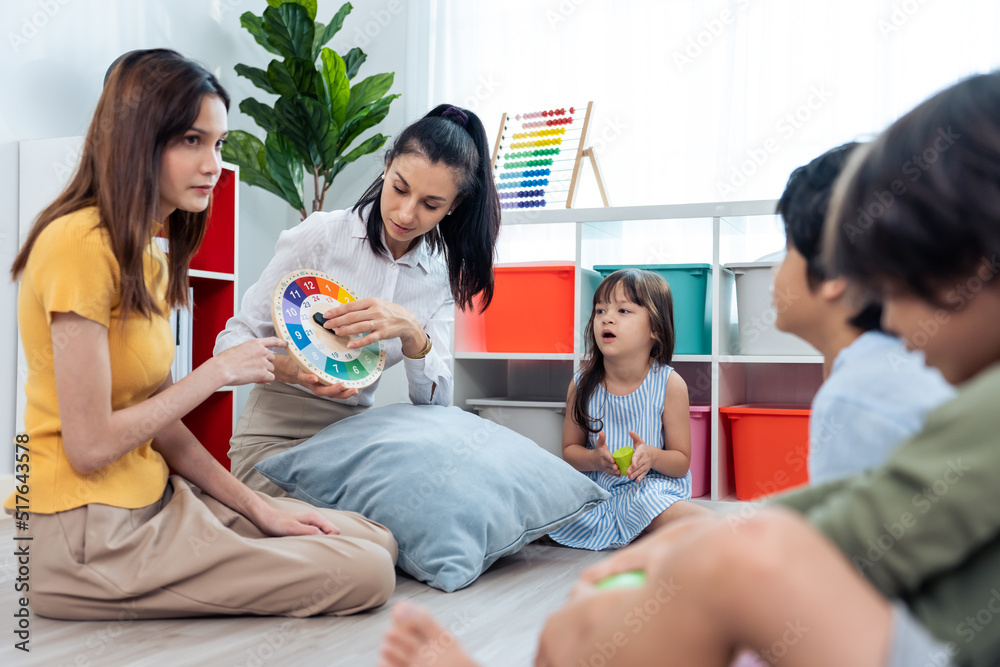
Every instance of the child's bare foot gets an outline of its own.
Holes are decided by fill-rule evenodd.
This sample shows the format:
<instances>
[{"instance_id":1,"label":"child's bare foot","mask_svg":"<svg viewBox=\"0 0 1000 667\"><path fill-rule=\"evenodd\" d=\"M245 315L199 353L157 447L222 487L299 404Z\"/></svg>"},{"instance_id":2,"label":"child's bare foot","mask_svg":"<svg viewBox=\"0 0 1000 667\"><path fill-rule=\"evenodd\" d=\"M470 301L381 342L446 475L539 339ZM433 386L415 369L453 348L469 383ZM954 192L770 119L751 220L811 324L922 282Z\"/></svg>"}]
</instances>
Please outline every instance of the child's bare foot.
<instances>
[{"instance_id":1,"label":"child's bare foot","mask_svg":"<svg viewBox=\"0 0 1000 667\"><path fill-rule=\"evenodd\" d=\"M461 647L453 635L444 628L423 608L411 602L404 600L395 604L391 612L393 623L384 637L380 653L379 667L419 667L433 665L437 667L477 667L475 663Z\"/></svg>"}]
</instances>

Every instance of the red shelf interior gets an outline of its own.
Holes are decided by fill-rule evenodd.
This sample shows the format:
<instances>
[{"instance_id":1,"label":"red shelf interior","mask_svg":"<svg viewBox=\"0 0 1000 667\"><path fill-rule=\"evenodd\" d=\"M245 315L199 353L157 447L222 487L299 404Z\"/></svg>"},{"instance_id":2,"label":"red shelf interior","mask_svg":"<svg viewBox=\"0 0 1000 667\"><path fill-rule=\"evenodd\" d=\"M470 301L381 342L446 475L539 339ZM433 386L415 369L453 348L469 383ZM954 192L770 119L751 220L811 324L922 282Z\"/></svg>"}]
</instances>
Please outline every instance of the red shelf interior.
<instances>
[{"instance_id":1,"label":"red shelf interior","mask_svg":"<svg viewBox=\"0 0 1000 667\"><path fill-rule=\"evenodd\" d=\"M234 315L234 283L230 281L202 278L191 278L190 283L194 293L192 363L194 369L212 357L216 338L224 328L228 319Z\"/></svg>"},{"instance_id":2,"label":"red shelf interior","mask_svg":"<svg viewBox=\"0 0 1000 667\"><path fill-rule=\"evenodd\" d=\"M207 399L182 419L185 424L214 457L228 470L230 469L230 460L228 456L229 444L232 435L233 423L233 391L214 393Z\"/></svg>"},{"instance_id":3,"label":"red shelf interior","mask_svg":"<svg viewBox=\"0 0 1000 667\"><path fill-rule=\"evenodd\" d=\"M190 268L223 273L234 273L235 223L235 208L238 183L234 172L224 168L214 189L208 227L201 247L190 263Z\"/></svg>"}]
</instances>

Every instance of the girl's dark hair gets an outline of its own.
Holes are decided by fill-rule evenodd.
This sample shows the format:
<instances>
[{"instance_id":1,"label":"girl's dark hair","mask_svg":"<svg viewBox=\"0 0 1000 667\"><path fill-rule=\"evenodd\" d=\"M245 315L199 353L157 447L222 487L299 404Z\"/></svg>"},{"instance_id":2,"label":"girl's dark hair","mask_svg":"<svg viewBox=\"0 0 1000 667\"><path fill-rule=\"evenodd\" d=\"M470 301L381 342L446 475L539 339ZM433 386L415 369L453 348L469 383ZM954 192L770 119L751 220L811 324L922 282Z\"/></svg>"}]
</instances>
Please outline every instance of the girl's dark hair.
<instances>
[{"instance_id":1,"label":"girl's dark hair","mask_svg":"<svg viewBox=\"0 0 1000 667\"><path fill-rule=\"evenodd\" d=\"M433 109L398 135L385 157L386 164L404 154L420 155L432 164L443 164L453 169L458 177L459 205L425 236L433 251L442 250L447 261L451 291L457 304L464 309L472 309L474 296L479 295L480 310L484 310L492 300L494 287L493 264L500 223L500 204L492 173L491 156L484 128L480 120L472 111L443 104ZM383 242L383 221L380 208L380 201L384 180L379 176L364 192L354 207L354 211L370 205L371 209L366 223L368 244L377 255L386 256L388 251Z\"/></svg>"},{"instance_id":2,"label":"girl's dark hair","mask_svg":"<svg viewBox=\"0 0 1000 667\"><path fill-rule=\"evenodd\" d=\"M662 276L650 271L629 268L615 271L602 281L595 292L592 311L585 333L587 356L584 360L576 387L573 417L577 424L587 433L597 434L604 428L603 417L589 415L587 409L588 402L597 387L603 383L606 375L603 355L596 343L594 332L597 304L610 302L615 292L620 286L628 300L644 308L649 313L650 327L656 339L650 353L651 360L666 364L671 363L675 342L672 294L668 284Z\"/></svg>"},{"instance_id":3,"label":"girl's dark hair","mask_svg":"<svg viewBox=\"0 0 1000 667\"><path fill-rule=\"evenodd\" d=\"M826 230L824 257L832 270L849 278L855 285L882 288L892 286L907 290L935 305L962 308L965 297L952 290L942 300L940 292L953 282L978 274L984 281L995 276L1000 245L1000 72L970 77L928 99L891 125L868 149L856 152L835 189ZM984 263L989 263L988 276L982 276Z\"/></svg>"},{"instance_id":4,"label":"girl's dark hair","mask_svg":"<svg viewBox=\"0 0 1000 667\"><path fill-rule=\"evenodd\" d=\"M847 162L850 155L860 144L856 142L849 142L828 151L805 165L794 170L778 203L776 212L782 216L788 241L806 260L807 283L813 291L829 276L822 261L822 241L824 225L834 184ZM868 303L857 315L848 320L849 324L864 331L880 329L882 309L879 302Z\"/></svg>"},{"instance_id":5,"label":"girl's dark hair","mask_svg":"<svg viewBox=\"0 0 1000 667\"><path fill-rule=\"evenodd\" d=\"M161 312L144 279L143 257L152 237L160 203L159 183L161 155L166 144L191 128L200 113L202 100L209 95L219 96L228 111L230 98L216 78L200 65L169 49L131 51L112 66L85 138L80 164L69 184L49 206L40 213L11 268L12 279L17 280L25 268L32 249L40 234L56 219L83 208L97 206L101 226L108 230L113 254L120 267L120 311L122 323L134 311L148 318ZM211 206L203 212L174 211L163 223L164 235L169 239L167 305L173 307L187 304L189 262L203 240Z\"/></svg>"}]
</instances>

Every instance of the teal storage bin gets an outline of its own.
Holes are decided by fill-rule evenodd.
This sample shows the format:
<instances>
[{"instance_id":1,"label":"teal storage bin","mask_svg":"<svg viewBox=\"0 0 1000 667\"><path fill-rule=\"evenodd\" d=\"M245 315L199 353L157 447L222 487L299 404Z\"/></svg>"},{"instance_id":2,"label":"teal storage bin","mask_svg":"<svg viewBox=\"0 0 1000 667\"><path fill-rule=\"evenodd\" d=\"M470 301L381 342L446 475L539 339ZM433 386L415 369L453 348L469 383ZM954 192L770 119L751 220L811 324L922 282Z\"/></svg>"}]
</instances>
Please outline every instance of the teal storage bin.
<instances>
[{"instance_id":1,"label":"teal storage bin","mask_svg":"<svg viewBox=\"0 0 1000 667\"><path fill-rule=\"evenodd\" d=\"M712 311L710 281L712 269L711 264L670 264L668 265L608 265L594 266L594 270L605 277L620 269L631 268L647 270L661 275L669 284L673 298L675 334L676 338L674 355L685 354L704 355L711 354Z\"/></svg>"}]
</instances>

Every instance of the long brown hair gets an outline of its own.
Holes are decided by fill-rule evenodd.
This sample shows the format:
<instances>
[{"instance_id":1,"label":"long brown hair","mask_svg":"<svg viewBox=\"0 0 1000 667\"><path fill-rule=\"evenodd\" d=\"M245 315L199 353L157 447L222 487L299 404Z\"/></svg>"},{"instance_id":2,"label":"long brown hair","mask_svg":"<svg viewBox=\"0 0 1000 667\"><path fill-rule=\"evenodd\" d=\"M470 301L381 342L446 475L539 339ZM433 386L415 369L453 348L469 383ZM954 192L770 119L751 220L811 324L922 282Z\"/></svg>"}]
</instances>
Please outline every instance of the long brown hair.
<instances>
[{"instance_id":1,"label":"long brown hair","mask_svg":"<svg viewBox=\"0 0 1000 667\"><path fill-rule=\"evenodd\" d=\"M56 219L86 207L97 206L100 226L107 229L121 276L120 314L123 322L133 310L148 318L161 313L144 280L143 256L153 234L160 202L159 183L161 154L167 143L190 129L199 115L204 96L217 95L229 110L230 98L217 79L200 65L169 49L153 49L132 52L121 59L109 74L86 136L80 164L69 184L53 202L40 213L11 268L12 279L17 280L24 270L33 246L44 229ZM169 240L169 276L166 293L167 304L172 307L187 304L189 263L204 238L211 206L203 212L174 211L163 223L164 234Z\"/></svg>"},{"instance_id":2,"label":"long brown hair","mask_svg":"<svg viewBox=\"0 0 1000 667\"><path fill-rule=\"evenodd\" d=\"M629 268L616 271L603 280L595 292L592 311L585 333L586 347L590 354L584 359L576 387L576 394L573 409L573 418L584 431L596 435L604 428L603 417L588 414L587 407L590 397L606 377L603 354L596 343L593 326L596 315L597 304L609 302L620 285L628 300L646 309L655 338L650 354L652 360L665 365L671 363L675 340L672 295L668 284L663 277L650 271Z\"/></svg>"}]
</instances>

